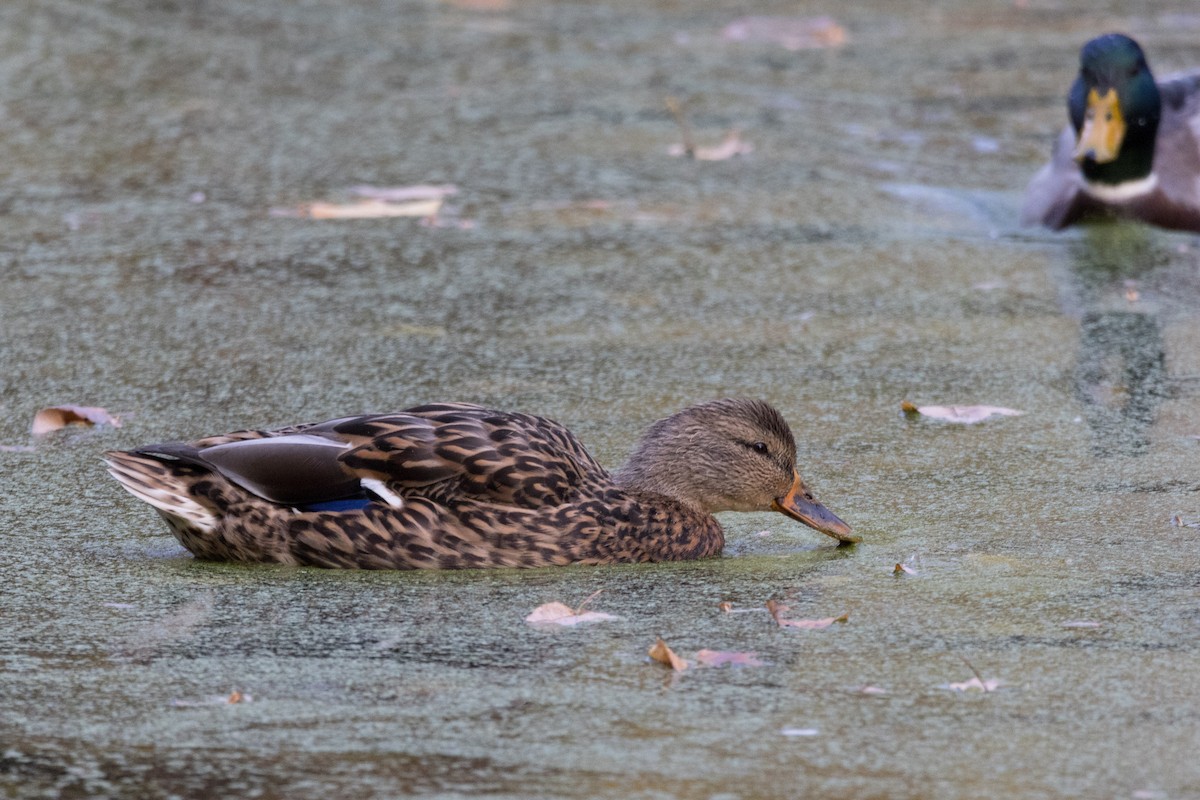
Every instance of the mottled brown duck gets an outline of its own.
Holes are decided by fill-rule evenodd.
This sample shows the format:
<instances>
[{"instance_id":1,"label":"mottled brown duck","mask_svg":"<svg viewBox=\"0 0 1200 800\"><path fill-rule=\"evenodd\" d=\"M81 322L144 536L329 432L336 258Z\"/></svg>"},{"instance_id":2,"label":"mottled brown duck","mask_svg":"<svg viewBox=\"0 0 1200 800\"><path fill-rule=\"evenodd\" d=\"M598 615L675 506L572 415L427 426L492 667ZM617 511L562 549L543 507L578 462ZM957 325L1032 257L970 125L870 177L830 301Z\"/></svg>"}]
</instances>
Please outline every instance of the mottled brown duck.
<instances>
[{"instance_id":1,"label":"mottled brown duck","mask_svg":"<svg viewBox=\"0 0 1200 800\"><path fill-rule=\"evenodd\" d=\"M1108 217L1131 218L1169 229L1200 231L1200 69L1155 82L1141 47L1130 37L1114 33L1095 38L1082 47L1080 71L1067 97L1070 122L1055 143L1051 160L1031 181L1025 196L1021 222L1060 229L1075 223Z\"/></svg>"},{"instance_id":2,"label":"mottled brown duck","mask_svg":"<svg viewBox=\"0 0 1200 800\"><path fill-rule=\"evenodd\" d=\"M184 547L201 559L280 563L334 568L453 569L686 560L717 555L725 539L714 512L776 510L843 542L860 541L841 520L813 498L796 469L796 447L792 433L780 413L764 401L725 399L694 406L655 423L642 437L624 468L610 475L566 428L546 418L458 403L425 405L395 413L344 418L275 430L249 430L182 443L161 444L105 454L110 473L134 495L157 509Z\"/></svg>"}]
</instances>

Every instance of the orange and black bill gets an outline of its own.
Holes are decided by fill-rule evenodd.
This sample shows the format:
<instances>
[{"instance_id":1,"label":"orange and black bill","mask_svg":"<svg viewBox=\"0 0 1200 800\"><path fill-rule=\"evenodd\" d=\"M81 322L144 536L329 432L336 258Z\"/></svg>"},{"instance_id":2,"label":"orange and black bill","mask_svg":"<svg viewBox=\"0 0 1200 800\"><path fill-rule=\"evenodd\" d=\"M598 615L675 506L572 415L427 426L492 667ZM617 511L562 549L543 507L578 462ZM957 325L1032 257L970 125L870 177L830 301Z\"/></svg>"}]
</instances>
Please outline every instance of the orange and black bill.
<instances>
[{"instance_id":1,"label":"orange and black bill","mask_svg":"<svg viewBox=\"0 0 1200 800\"><path fill-rule=\"evenodd\" d=\"M816 530L835 538L844 543L855 543L861 541L861 537L852 534L850 527L810 495L797 472L792 485L786 496L774 500L773 509L795 519Z\"/></svg>"}]
</instances>

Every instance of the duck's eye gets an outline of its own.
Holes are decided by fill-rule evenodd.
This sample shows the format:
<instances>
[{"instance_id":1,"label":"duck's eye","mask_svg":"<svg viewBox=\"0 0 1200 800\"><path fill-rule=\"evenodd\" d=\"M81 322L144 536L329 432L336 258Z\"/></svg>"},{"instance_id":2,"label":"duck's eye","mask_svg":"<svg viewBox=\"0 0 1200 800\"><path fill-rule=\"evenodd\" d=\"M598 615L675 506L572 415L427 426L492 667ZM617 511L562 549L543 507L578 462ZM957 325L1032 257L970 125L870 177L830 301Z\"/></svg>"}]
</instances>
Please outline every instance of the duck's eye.
<instances>
[{"instance_id":1,"label":"duck's eye","mask_svg":"<svg viewBox=\"0 0 1200 800\"><path fill-rule=\"evenodd\" d=\"M760 442L755 442L750 445L753 450L764 455L768 453L769 449L766 443L759 441Z\"/></svg>"}]
</instances>

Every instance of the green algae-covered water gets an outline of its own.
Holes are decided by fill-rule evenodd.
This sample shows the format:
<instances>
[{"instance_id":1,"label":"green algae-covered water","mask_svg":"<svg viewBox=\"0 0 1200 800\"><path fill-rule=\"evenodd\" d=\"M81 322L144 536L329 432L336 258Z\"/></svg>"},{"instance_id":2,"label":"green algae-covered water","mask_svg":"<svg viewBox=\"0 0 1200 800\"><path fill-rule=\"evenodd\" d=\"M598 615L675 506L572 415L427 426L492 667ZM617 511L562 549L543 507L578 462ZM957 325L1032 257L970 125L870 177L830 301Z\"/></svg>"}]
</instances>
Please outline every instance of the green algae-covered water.
<instances>
[{"instance_id":1,"label":"green algae-covered water","mask_svg":"<svg viewBox=\"0 0 1200 800\"><path fill-rule=\"evenodd\" d=\"M1200 15L1188 3L805 3L277 2L247 3L21 1L0 8L1 275L0 288L0 784L6 797L980 798L1200 797L1200 444L1200 240L1126 224L1058 234L1015 227L1021 188L1048 154L1081 42L1109 29L1138 36L1159 74L1200 64ZM701 563L476 573L351 573L198 563L101 468L103 449L453 399L547 414L572 427L604 463L617 466L644 425L689 403L729 394L760 396L780 406L799 435L801 468L818 495L865 539L849 549L777 515L727 515L727 555ZM303 203L349 202L357 185L454 184L438 219L313 220L297 216ZM33 413L59 402L105 406L123 425L29 436ZM754 152L710 163L667 155L682 136L665 98L679 98L697 142L710 147L736 128ZM658 635L688 660L702 649L755 653L765 665L670 671L645 657ZM903 416L902 403L1002 405L1025 413L964 427ZM543 602L579 603L599 591L588 607L620 618L579 628L532 628L523 618ZM762 606L773 598L799 620L850 615L823 631L780 628ZM825 32L814 49L766 36L798 25ZM995 691L955 691L978 672ZM726 28L748 14L785 18L761 23Z\"/></svg>"}]
</instances>

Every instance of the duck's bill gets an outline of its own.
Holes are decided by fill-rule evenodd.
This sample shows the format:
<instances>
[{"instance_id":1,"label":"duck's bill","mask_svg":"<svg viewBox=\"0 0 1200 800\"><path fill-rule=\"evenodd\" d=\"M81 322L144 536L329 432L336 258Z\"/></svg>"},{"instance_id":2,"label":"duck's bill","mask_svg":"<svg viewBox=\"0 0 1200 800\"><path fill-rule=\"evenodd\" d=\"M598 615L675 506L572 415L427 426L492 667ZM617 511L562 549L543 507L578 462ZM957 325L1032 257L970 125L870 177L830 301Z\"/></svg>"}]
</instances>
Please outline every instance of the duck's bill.
<instances>
[{"instance_id":1,"label":"duck's bill","mask_svg":"<svg viewBox=\"0 0 1200 800\"><path fill-rule=\"evenodd\" d=\"M861 541L861 537L853 534L850 526L809 495L798 473L788 494L773 501L772 508L844 543L855 543Z\"/></svg>"},{"instance_id":2,"label":"duck's bill","mask_svg":"<svg viewBox=\"0 0 1200 800\"><path fill-rule=\"evenodd\" d=\"M1126 126L1120 109L1119 98L1115 88L1111 88L1102 96L1093 88L1088 92L1085 119L1073 156L1075 160L1081 162L1088 159L1098 164L1110 163L1117 158L1126 130Z\"/></svg>"}]
</instances>

